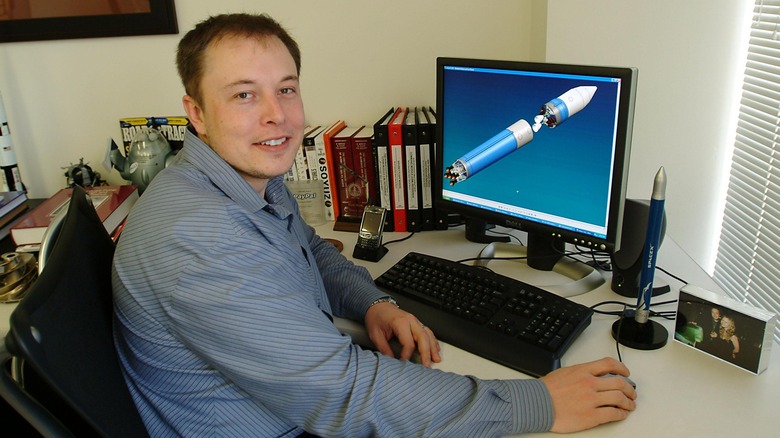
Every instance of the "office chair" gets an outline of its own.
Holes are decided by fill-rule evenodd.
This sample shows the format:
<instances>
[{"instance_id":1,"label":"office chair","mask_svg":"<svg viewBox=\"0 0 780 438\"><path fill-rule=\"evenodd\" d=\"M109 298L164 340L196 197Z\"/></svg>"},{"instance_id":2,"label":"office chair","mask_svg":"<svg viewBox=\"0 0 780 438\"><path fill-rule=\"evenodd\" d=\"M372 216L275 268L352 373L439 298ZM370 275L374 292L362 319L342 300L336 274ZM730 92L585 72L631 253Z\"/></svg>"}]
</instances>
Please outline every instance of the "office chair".
<instances>
[{"instance_id":1,"label":"office chair","mask_svg":"<svg viewBox=\"0 0 780 438\"><path fill-rule=\"evenodd\" d=\"M0 376L0 395L38 431L45 436L92 436L129 437L148 436L124 381L113 342L112 328L113 316L111 281L111 267L114 245L82 187L73 188L71 201L43 270L25 298L19 304L10 317L11 328L5 340L7 351L23 366L15 367L21 376L12 376L8 357L3 360Z\"/></svg>"}]
</instances>

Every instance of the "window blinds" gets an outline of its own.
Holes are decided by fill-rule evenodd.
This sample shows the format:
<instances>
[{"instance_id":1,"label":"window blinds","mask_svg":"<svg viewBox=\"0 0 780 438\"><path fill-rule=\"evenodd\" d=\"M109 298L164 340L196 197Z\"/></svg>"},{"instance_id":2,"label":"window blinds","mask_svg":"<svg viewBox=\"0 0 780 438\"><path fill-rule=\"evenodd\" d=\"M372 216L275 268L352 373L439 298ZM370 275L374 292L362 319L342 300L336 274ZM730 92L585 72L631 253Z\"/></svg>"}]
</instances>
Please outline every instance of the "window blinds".
<instances>
[{"instance_id":1,"label":"window blinds","mask_svg":"<svg viewBox=\"0 0 780 438\"><path fill-rule=\"evenodd\" d=\"M780 130L780 0L757 0L754 9L734 153L730 175L722 231L714 271L714 278L728 294L738 300L780 314L780 149L778 144ZM780 343L780 325L774 332L774 339Z\"/></svg>"}]
</instances>

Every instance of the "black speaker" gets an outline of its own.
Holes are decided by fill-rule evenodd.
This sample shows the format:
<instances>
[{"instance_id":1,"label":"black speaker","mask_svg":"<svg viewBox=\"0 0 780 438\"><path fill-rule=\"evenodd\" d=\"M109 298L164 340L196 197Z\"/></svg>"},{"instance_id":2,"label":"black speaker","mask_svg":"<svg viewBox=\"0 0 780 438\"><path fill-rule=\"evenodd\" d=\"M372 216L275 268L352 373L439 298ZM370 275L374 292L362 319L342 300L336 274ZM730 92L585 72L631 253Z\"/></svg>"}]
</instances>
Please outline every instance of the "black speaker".
<instances>
[{"instance_id":1,"label":"black speaker","mask_svg":"<svg viewBox=\"0 0 780 438\"><path fill-rule=\"evenodd\" d=\"M641 262L647 230L647 224L649 213L649 200L626 199L624 209L620 249L612 255L612 263L613 273L611 287L613 291L623 296L637 298L641 271ZM659 295L670 291L668 286L659 286L654 284L653 295ZM666 228L666 215L664 211L659 248L662 244Z\"/></svg>"}]
</instances>

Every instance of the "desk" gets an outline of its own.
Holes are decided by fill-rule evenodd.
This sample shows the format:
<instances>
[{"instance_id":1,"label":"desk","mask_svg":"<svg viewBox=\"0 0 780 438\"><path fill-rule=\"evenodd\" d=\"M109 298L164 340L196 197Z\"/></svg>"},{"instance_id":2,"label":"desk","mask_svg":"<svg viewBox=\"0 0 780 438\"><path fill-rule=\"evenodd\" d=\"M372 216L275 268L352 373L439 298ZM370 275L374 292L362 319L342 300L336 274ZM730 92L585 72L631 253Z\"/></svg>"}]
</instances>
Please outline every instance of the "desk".
<instances>
[{"instance_id":1,"label":"desk","mask_svg":"<svg viewBox=\"0 0 780 438\"><path fill-rule=\"evenodd\" d=\"M629 436L700 437L777 436L780 430L780 416L776 414L776 404L780 390L780 350L776 344L768 369L757 376L672 341L674 322L656 319L668 329L670 338L666 347L653 351L640 351L621 346L622 358L629 368L638 387L638 408L624 422L605 425L575 435L579 437L622 437ZM389 251L379 263L354 260L368 269L375 278L412 250L455 260L476 256L485 245L466 241L462 227L448 230L418 233L408 240L388 245ZM610 332L614 317L595 314L591 324L563 357L563 366L595 360L607 356L616 357L616 346ZM529 378L523 374L450 345L442 344L443 361L433 366L442 370L489 379ZM711 278L684 253L671 239L666 239L660 249L658 266L691 283L713 291L720 291ZM518 262L494 261L488 266L503 275L516 276L533 284L553 284L563 281L557 274L535 272ZM594 291L571 299L589 306L606 300L621 300L635 305L635 301L612 292L608 282ZM357 234L331 231L332 223L317 227L319 235L340 240L344 245L344 254L350 258ZM654 299L660 301L676 299L681 283L659 271L656 281L667 282L673 291ZM360 326L340 319L336 324L345 331L360 330ZM408 235L403 233L387 233L383 239L387 242ZM658 310L675 310L675 305L661 306Z\"/></svg>"},{"instance_id":2,"label":"desk","mask_svg":"<svg viewBox=\"0 0 780 438\"><path fill-rule=\"evenodd\" d=\"M639 351L620 346L622 356L638 386L638 409L623 422L605 425L579 433L578 437L614 437L659 435L664 437L737 436L775 436L780 430L780 416L776 415L775 403L780 393L780 352L776 344L768 370L757 376L671 341L666 346L657 351ZM420 233L408 240L388 245L389 251L380 262L354 261L369 270L376 278L409 251L416 251L452 259L475 257L484 245L465 241L462 228ZM614 317L594 315L591 324L563 357L563 366L599 359L606 356L616 357L615 343L610 334ZM443 362L434 366L441 370L491 379L529 378L523 374L450 345L442 344ZM691 283L715 291L720 289L670 238L661 247L658 265ZM522 268L522 279L537 284L551 284L562 281L556 274L529 271L517 262L494 262L489 265L492 269L505 275L515 276ZM633 301L612 292L608 282L597 290L572 299L588 306L607 300ZM316 228L320 235L343 241L345 255L350 258L356 239L356 233L334 232L331 221ZM676 299L680 283L660 272L656 279L670 283L673 291L656 300ZM8 331L8 317L15 305L0 304L0 335ZM359 324L341 319L336 322L342 330L359 335L364 332ZM386 233L385 242L404 237L407 233ZM658 320L669 329L670 337L673 333L673 321ZM664 310L676 309L675 305L667 305Z\"/></svg>"}]
</instances>

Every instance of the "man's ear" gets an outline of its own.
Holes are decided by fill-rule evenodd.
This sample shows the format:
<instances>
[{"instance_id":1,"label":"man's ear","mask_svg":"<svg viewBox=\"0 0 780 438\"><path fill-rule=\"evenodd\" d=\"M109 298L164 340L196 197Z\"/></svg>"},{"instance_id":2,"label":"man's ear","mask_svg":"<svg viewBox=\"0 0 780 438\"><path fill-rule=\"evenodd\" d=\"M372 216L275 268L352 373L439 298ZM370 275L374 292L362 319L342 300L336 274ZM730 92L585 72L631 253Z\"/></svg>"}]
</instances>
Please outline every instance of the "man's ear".
<instances>
[{"instance_id":1,"label":"man's ear","mask_svg":"<svg viewBox=\"0 0 780 438\"><path fill-rule=\"evenodd\" d=\"M188 95L185 95L182 99L183 106L190 122L195 130L200 135L207 135L203 114L203 110L201 106L195 99Z\"/></svg>"}]
</instances>

